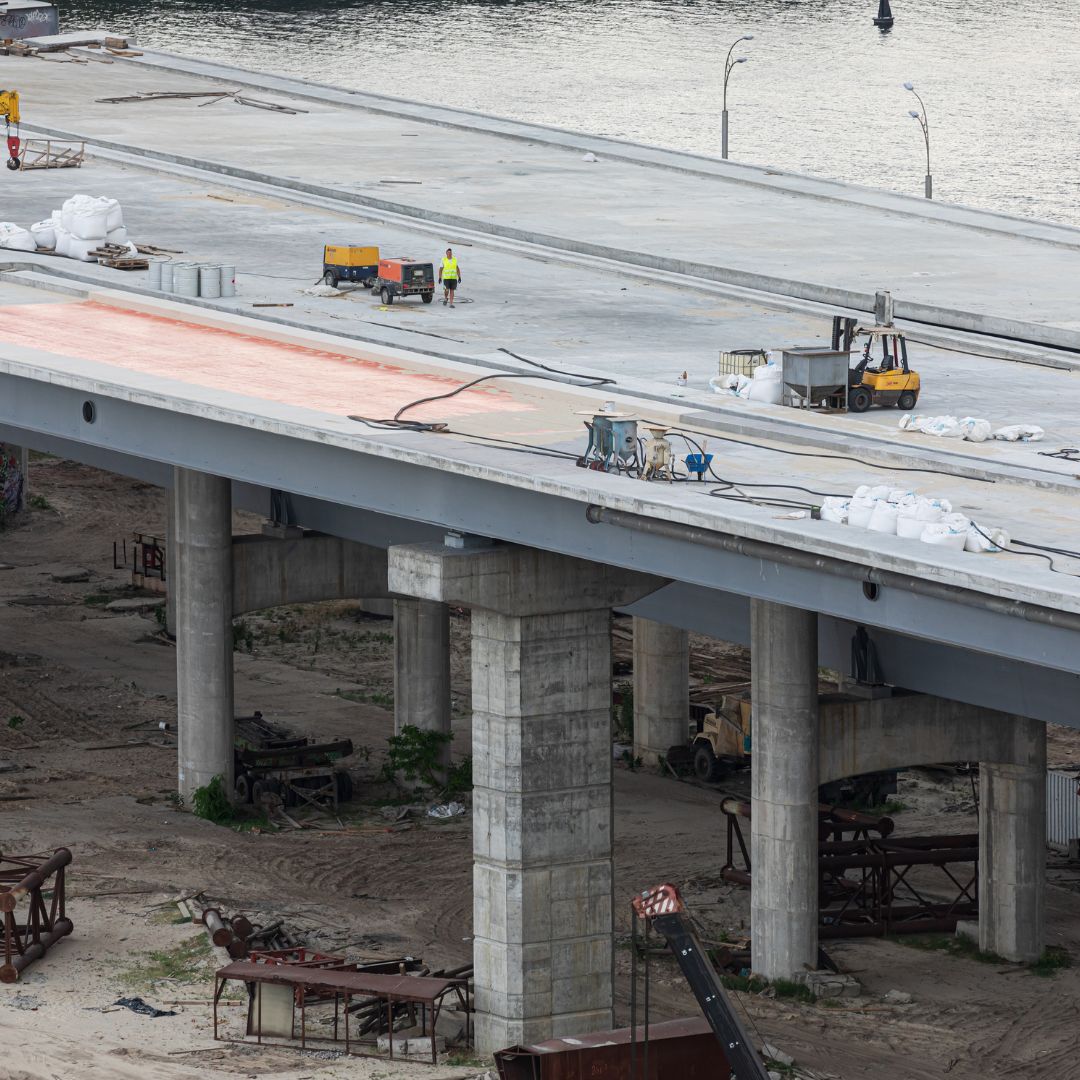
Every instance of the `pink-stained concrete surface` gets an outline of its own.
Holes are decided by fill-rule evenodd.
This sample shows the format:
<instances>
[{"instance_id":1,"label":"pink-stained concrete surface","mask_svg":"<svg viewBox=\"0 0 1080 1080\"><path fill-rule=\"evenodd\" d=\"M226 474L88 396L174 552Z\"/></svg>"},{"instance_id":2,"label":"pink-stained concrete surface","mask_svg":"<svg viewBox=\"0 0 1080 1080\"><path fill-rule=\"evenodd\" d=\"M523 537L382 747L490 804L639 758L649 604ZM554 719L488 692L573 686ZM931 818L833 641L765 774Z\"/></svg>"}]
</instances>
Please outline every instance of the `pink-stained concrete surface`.
<instances>
[{"instance_id":1,"label":"pink-stained concrete surface","mask_svg":"<svg viewBox=\"0 0 1080 1080\"><path fill-rule=\"evenodd\" d=\"M390 418L402 406L417 399L451 391L466 380L405 370L390 364L282 342L91 302L74 302L43 305L0 306L0 341L207 387L336 414L357 414L376 419ZM408 420L427 420L533 410L533 406L502 389L482 387L408 411Z\"/></svg>"}]
</instances>

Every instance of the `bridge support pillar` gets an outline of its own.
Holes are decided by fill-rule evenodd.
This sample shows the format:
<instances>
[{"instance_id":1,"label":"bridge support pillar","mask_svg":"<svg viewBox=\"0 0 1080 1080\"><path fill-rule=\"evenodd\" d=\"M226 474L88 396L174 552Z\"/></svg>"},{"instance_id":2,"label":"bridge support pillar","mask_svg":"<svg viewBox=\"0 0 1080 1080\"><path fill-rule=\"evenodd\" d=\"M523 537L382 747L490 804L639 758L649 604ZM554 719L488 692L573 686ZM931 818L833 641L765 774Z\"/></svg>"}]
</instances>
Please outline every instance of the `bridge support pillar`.
<instances>
[{"instance_id":1,"label":"bridge support pillar","mask_svg":"<svg viewBox=\"0 0 1080 1080\"><path fill-rule=\"evenodd\" d=\"M172 568L176 618L178 737L178 781L180 795L190 807L193 793L219 775L230 798L234 783L231 487L230 480L177 467L174 471L174 564Z\"/></svg>"},{"instance_id":2,"label":"bridge support pillar","mask_svg":"<svg viewBox=\"0 0 1080 1080\"><path fill-rule=\"evenodd\" d=\"M451 734L450 643L448 605L437 601L413 599L394 599L393 604L395 651L394 688L395 696L395 733L400 733L405 725ZM443 764L450 765L451 748L448 742L443 749Z\"/></svg>"},{"instance_id":3,"label":"bridge support pillar","mask_svg":"<svg viewBox=\"0 0 1080 1080\"><path fill-rule=\"evenodd\" d=\"M683 745L687 742L689 706L689 644L687 631L639 617L633 617L634 754L648 765L657 765L659 756L666 755L672 745Z\"/></svg>"},{"instance_id":4,"label":"bridge support pillar","mask_svg":"<svg viewBox=\"0 0 1080 1080\"><path fill-rule=\"evenodd\" d=\"M1015 724L1025 726L1022 737L1034 749L1037 760L1034 764L980 764L980 826L979 939L980 949L1018 962L1033 962L1041 956L1044 946L1044 893L1046 850L1046 728L1042 722L1015 718Z\"/></svg>"},{"instance_id":5,"label":"bridge support pillar","mask_svg":"<svg viewBox=\"0 0 1080 1080\"><path fill-rule=\"evenodd\" d=\"M166 545L165 560L166 614L165 629L168 636L175 640L176 634L176 589L174 576L175 570L176 548L175 539L176 521L175 492L171 489L165 489L166 515L166 528L165 539Z\"/></svg>"},{"instance_id":6,"label":"bridge support pillar","mask_svg":"<svg viewBox=\"0 0 1080 1080\"><path fill-rule=\"evenodd\" d=\"M503 1046L607 1028L613 1023L613 923L610 609L655 590L662 580L525 548L496 545L462 550L430 544L390 548L388 585L393 592L472 608L474 898L474 952L477 1051L484 1055Z\"/></svg>"},{"instance_id":7,"label":"bridge support pillar","mask_svg":"<svg viewBox=\"0 0 1080 1080\"><path fill-rule=\"evenodd\" d=\"M752 970L767 979L789 978L817 965L818 875L817 867L819 766L818 761L817 614L761 600L751 601L753 729L751 863L754 871L751 906Z\"/></svg>"}]
</instances>

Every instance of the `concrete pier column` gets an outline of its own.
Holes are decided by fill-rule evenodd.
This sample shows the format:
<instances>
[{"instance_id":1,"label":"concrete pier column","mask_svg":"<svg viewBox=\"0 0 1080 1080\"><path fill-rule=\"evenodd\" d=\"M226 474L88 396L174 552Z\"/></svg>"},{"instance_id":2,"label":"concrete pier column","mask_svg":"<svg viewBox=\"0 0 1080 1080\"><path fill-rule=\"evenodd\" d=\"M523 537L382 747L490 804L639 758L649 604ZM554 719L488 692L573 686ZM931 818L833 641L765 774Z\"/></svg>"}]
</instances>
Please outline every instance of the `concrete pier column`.
<instances>
[{"instance_id":1,"label":"concrete pier column","mask_svg":"<svg viewBox=\"0 0 1080 1080\"><path fill-rule=\"evenodd\" d=\"M979 845L979 948L1013 961L1032 962L1041 956L1045 943L1044 900L1046 852L1046 727L1042 722L1017 718L1016 723L1027 727L1023 739L1034 749L1035 764L980 764Z\"/></svg>"},{"instance_id":2,"label":"concrete pier column","mask_svg":"<svg viewBox=\"0 0 1080 1080\"><path fill-rule=\"evenodd\" d=\"M390 549L388 576L391 592L472 607L474 910L473 920L477 1051L483 1055L504 1046L607 1028L613 1024L613 923L610 609L640 598L664 584L661 580L525 548L494 545L469 549L417 545Z\"/></svg>"},{"instance_id":3,"label":"concrete pier column","mask_svg":"<svg viewBox=\"0 0 1080 1080\"><path fill-rule=\"evenodd\" d=\"M767 979L787 978L817 964L818 878L817 859L818 832L818 782L817 614L755 599L751 602L752 724L752 887L751 908L752 970Z\"/></svg>"},{"instance_id":4,"label":"concrete pier column","mask_svg":"<svg viewBox=\"0 0 1080 1080\"><path fill-rule=\"evenodd\" d=\"M394 688L395 694L395 732L399 734L404 726L412 725L422 729L450 733L451 727L449 606L441 602L413 599L395 599L393 603L395 650ZM448 743L445 748L445 760L449 764L450 748Z\"/></svg>"},{"instance_id":5,"label":"concrete pier column","mask_svg":"<svg viewBox=\"0 0 1080 1080\"><path fill-rule=\"evenodd\" d=\"M633 618L634 755L648 765L656 765L660 756L666 754L671 746L687 743L689 721L689 637L687 631L639 617Z\"/></svg>"},{"instance_id":6,"label":"concrete pier column","mask_svg":"<svg viewBox=\"0 0 1080 1080\"><path fill-rule=\"evenodd\" d=\"M175 639L176 635L176 591L174 574L175 570L175 534L176 528L175 493L174 489L165 489L166 517L166 532L165 537L166 547L165 560L166 614L165 630L168 636Z\"/></svg>"},{"instance_id":7,"label":"concrete pier column","mask_svg":"<svg viewBox=\"0 0 1080 1080\"><path fill-rule=\"evenodd\" d=\"M220 775L231 798L233 787L233 680L231 487L229 479L178 468L174 470L175 516L175 564L178 731L178 778L180 795L189 807L194 791Z\"/></svg>"}]
</instances>

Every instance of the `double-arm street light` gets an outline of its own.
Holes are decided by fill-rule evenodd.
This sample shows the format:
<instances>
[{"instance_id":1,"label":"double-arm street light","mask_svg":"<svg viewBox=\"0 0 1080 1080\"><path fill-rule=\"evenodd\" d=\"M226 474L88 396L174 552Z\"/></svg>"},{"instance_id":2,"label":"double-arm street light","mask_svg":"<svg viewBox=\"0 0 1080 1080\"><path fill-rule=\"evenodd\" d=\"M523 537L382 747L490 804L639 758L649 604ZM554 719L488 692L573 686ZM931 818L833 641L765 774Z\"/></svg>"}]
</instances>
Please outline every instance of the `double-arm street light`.
<instances>
[{"instance_id":1,"label":"double-arm street light","mask_svg":"<svg viewBox=\"0 0 1080 1080\"><path fill-rule=\"evenodd\" d=\"M728 124L727 91L729 78L735 65L747 62L747 57L732 58L732 54L736 46L741 42L753 40L753 35L743 35L734 42L729 49L726 57L723 84L722 131L722 159L728 159Z\"/></svg>"},{"instance_id":2,"label":"double-arm street light","mask_svg":"<svg viewBox=\"0 0 1080 1080\"><path fill-rule=\"evenodd\" d=\"M905 82L903 85L905 89L913 93L921 108L921 112L916 110L909 110L909 115L918 121L923 133L926 151L926 172L924 184L924 194L926 199L932 199L932 178L930 160L930 145L929 128L925 105L911 82Z\"/></svg>"}]
</instances>

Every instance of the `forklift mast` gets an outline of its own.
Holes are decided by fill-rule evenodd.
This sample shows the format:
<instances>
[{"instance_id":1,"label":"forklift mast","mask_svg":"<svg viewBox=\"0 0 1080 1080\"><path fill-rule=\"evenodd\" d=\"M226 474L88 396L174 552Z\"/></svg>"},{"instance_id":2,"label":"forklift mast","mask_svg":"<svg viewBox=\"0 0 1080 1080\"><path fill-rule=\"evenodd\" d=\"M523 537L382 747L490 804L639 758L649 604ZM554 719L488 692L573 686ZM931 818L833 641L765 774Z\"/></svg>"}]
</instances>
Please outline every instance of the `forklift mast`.
<instances>
[{"instance_id":1,"label":"forklift mast","mask_svg":"<svg viewBox=\"0 0 1080 1080\"><path fill-rule=\"evenodd\" d=\"M692 927L677 888L671 884L663 884L645 891L633 899L632 906L637 915L648 922L665 938L709 1024L722 1047L730 1067L732 1080L768 1080L768 1071L755 1049L745 1028L733 1008L717 972Z\"/></svg>"}]
</instances>

